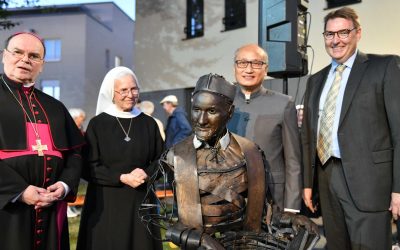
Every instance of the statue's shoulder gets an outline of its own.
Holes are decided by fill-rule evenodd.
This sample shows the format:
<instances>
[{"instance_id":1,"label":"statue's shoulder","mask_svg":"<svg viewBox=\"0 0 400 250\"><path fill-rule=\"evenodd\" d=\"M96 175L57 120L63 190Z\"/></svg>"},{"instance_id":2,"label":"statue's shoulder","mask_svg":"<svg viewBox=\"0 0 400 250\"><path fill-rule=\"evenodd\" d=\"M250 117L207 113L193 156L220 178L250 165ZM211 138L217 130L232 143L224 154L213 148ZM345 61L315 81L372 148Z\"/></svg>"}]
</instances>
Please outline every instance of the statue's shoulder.
<instances>
[{"instance_id":1,"label":"statue's shoulder","mask_svg":"<svg viewBox=\"0 0 400 250\"><path fill-rule=\"evenodd\" d=\"M244 137L234 133L230 132L231 136L231 138L233 138L241 147L245 145L250 146L248 147L253 147L258 148L257 144L250 140Z\"/></svg>"},{"instance_id":2,"label":"statue's shoulder","mask_svg":"<svg viewBox=\"0 0 400 250\"><path fill-rule=\"evenodd\" d=\"M177 156L181 156L182 154L186 154L189 148L192 147L193 147L193 135L190 135L184 139L167 150L163 157L163 161L170 165L174 166L174 157Z\"/></svg>"}]
</instances>

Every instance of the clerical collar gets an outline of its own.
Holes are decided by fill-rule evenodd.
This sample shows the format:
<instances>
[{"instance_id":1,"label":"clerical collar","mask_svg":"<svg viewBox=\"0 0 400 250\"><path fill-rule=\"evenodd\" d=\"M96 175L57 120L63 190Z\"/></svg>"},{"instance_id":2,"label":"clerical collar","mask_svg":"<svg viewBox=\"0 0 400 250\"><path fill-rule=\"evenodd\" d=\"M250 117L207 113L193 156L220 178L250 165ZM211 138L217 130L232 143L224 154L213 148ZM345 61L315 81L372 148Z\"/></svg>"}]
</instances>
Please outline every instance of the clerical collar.
<instances>
[{"instance_id":1,"label":"clerical collar","mask_svg":"<svg viewBox=\"0 0 400 250\"><path fill-rule=\"evenodd\" d=\"M29 88L33 86L34 86L35 83L33 82L31 83L26 84L22 85L26 88Z\"/></svg>"},{"instance_id":2,"label":"clerical collar","mask_svg":"<svg viewBox=\"0 0 400 250\"><path fill-rule=\"evenodd\" d=\"M134 107L131 112L125 112L118 109L115 104L111 105L104 111L104 112L112 116L114 116L120 118L133 118L139 116L141 112L138 108Z\"/></svg>"},{"instance_id":3,"label":"clerical collar","mask_svg":"<svg viewBox=\"0 0 400 250\"><path fill-rule=\"evenodd\" d=\"M225 150L228 146L230 143L230 138L228 130L227 130L226 134L219 140L219 144L220 144L222 150ZM196 150L197 149L199 148L204 144L208 145L206 143L201 141L198 139L197 139L196 135L194 135L193 142L193 144Z\"/></svg>"},{"instance_id":4,"label":"clerical collar","mask_svg":"<svg viewBox=\"0 0 400 250\"><path fill-rule=\"evenodd\" d=\"M24 90L33 88L34 84L35 84L34 82L25 84L18 82L15 81L10 79L6 74L2 74L2 77L4 80L10 87L19 89Z\"/></svg>"},{"instance_id":5,"label":"clerical collar","mask_svg":"<svg viewBox=\"0 0 400 250\"><path fill-rule=\"evenodd\" d=\"M261 85L259 88L250 94L244 94L241 88L238 88L239 96L240 96L246 100L246 102L250 103L249 102L249 101L255 98L265 92L266 92L266 89Z\"/></svg>"}]
</instances>

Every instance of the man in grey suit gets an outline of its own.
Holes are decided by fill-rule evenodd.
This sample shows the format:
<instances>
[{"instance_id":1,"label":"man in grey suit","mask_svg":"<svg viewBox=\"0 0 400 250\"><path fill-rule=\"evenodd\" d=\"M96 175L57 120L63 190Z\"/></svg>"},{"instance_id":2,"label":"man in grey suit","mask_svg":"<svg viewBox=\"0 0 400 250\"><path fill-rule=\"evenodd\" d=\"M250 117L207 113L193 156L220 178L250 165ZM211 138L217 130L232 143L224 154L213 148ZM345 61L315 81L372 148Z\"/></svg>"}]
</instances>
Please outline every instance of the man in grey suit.
<instances>
[{"instance_id":1,"label":"man in grey suit","mask_svg":"<svg viewBox=\"0 0 400 250\"><path fill-rule=\"evenodd\" d=\"M400 210L400 57L392 55L384 55L365 54L356 49L361 36L361 27L356 13L353 9L346 7L331 12L325 17L324 38L326 51L332 58L331 64L309 78L305 97L302 136L304 159L304 202L312 210L312 189L314 175L318 178L321 206L328 249L390 249L391 241L391 212L394 219L398 218ZM331 112L332 119L328 119ZM331 126L324 126L330 122Z\"/></svg>"},{"instance_id":2,"label":"man in grey suit","mask_svg":"<svg viewBox=\"0 0 400 250\"><path fill-rule=\"evenodd\" d=\"M228 126L229 130L255 142L263 150L271 168L271 174L270 179L272 196L275 202L281 210L293 212L299 212L301 204L301 164L300 146L295 105L291 97L267 89L262 86L263 81L268 72L268 57L266 52L262 48L255 44L249 44L241 47L235 53L235 77L239 87L237 91L234 103L235 109L233 116Z\"/></svg>"}]
</instances>

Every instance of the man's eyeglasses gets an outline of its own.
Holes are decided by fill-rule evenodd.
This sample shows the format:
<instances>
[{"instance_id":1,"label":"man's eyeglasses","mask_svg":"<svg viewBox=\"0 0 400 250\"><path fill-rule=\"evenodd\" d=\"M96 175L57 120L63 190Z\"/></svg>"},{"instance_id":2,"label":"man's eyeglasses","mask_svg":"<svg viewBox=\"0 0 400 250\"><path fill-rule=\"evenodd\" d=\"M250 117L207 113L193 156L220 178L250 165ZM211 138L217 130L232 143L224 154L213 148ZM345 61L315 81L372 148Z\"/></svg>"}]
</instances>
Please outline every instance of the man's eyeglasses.
<instances>
[{"instance_id":1,"label":"man's eyeglasses","mask_svg":"<svg viewBox=\"0 0 400 250\"><path fill-rule=\"evenodd\" d=\"M354 28L352 29L343 29L335 32L331 31L326 31L322 33L325 39L328 40L332 40L334 37L336 33L340 39L343 39L348 38L349 35L351 31L355 30L358 28Z\"/></svg>"},{"instance_id":2,"label":"man's eyeglasses","mask_svg":"<svg viewBox=\"0 0 400 250\"><path fill-rule=\"evenodd\" d=\"M24 52L19 50L11 51L6 48L4 50L8 52L15 58L19 60L21 60L25 57L25 53ZM43 61L43 59L39 54L33 53L28 53L27 58L28 56L29 61L37 63L39 63Z\"/></svg>"},{"instance_id":3,"label":"man's eyeglasses","mask_svg":"<svg viewBox=\"0 0 400 250\"><path fill-rule=\"evenodd\" d=\"M131 89L123 89L119 91L113 90L117 93L121 95L121 97L125 97L129 95L130 92L133 95L135 95L139 93L139 88L133 88Z\"/></svg>"},{"instance_id":4,"label":"man's eyeglasses","mask_svg":"<svg viewBox=\"0 0 400 250\"><path fill-rule=\"evenodd\" d=\"M246 67L250 64L253 69L261 69L266 63L262 61L254 61L240 60L236 60L235 63L236 64L238 68L248 68Z\"/></svg>"}]
</instances>

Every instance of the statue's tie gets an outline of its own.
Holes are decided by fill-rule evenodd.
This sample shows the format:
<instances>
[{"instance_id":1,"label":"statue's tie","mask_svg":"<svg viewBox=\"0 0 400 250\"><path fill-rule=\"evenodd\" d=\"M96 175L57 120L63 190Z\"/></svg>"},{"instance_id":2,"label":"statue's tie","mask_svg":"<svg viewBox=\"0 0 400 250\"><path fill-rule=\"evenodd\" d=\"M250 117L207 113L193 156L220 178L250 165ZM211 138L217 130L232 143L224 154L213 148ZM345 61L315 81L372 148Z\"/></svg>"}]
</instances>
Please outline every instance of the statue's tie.
<instances>
[{"instance_id":1,"label":"statue's tie","mask_svg":"<svg viewBox=\"0 0 400 250\"><path fill-rule=\"evenodd\" d=\"M336 102L340 87L341 77L342 79L342 73L346 66L342 64L336 67L335 73L335 77L332 85L327 95L324 105L322 115L320 119L320 123L319 134L317 144L317 150L318 156L322 164L325 164L327 160L331 157L332 153L332 130L335 118Z\"/></svg>"}]
</instances>

